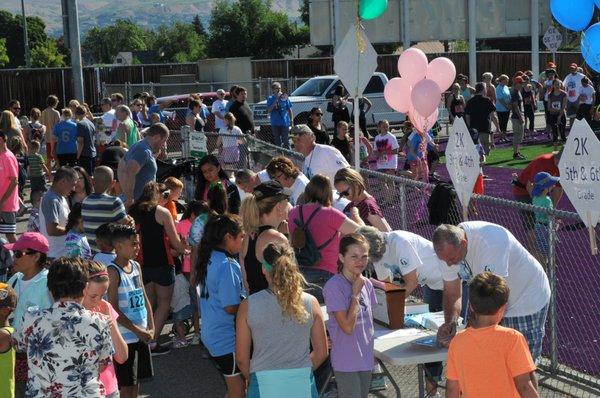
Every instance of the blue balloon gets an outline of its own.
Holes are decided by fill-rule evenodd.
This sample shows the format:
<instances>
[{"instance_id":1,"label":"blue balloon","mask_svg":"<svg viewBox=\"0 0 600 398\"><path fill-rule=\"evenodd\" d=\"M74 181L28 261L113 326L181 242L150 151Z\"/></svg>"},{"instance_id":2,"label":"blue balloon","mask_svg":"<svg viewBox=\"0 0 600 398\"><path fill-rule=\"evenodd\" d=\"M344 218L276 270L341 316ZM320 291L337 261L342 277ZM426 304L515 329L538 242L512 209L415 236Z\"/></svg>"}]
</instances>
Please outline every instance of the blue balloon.
<instances>
[{"instance_id":1,"label":"blue balloon","mask_svg":"<svg viewBox=\"0 0 600 398\"><path fill-rule=\"evenodd\" d=\"M588 66L595 70L596 72L600 72L600 23L596 23L588 28L583 34L581 40L581 51L584 58Z\"/></svg>"},{"instance_id":2,"label":"blue balloon","mask_svg":"<svg viewBox=\"0 0 600 398\"><path fill-rule=\"evenodd\" d=\"M600 0L594 0L596 5L596 6L600 8Z\"/></svg>"},{"instance_id":3,"label":"blue balloon","mask_svg":"<svg viewBox=\"0 0 600 398\"><path fill-rule=\"evenodd\" d=\"M594 0L551 0L551 11L553 16L560 24L568 29L575 31L582 31L588 26L593 16L595 8L594 4Z\"/></svg>"}]
</instances>

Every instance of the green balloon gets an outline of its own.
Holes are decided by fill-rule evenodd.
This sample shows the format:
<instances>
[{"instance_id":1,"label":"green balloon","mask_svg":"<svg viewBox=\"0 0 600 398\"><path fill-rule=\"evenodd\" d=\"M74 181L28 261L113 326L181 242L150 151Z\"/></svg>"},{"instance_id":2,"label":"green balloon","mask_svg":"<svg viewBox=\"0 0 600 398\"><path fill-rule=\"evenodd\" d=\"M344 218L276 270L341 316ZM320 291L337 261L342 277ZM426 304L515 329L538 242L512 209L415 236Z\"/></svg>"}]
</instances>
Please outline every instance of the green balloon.
<instances>
[{"instance_id":1,"label":"green balloon","mask_svg":"<svg viewBox=\"0 0 600 398\"><path fill-rule=\"evenodd\" d=\"M366 20L376 19L384 13L386 9L388 4L388 0L361 0L359 8L359 15L361 19Z\"/></svg>"}]
</instances>

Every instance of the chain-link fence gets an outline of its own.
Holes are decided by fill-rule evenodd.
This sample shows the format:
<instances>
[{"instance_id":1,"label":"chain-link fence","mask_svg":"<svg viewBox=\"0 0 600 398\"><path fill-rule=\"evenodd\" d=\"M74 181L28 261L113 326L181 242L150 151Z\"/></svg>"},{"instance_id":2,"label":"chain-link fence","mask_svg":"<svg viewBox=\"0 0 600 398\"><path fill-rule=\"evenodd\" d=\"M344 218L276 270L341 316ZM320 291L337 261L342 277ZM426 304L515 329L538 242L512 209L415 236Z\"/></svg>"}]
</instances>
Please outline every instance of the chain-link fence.
<instances>
[{"instance_id":1,"label":"chain-link fence","mask_svg":"<svg viewBox=\"0 0 600 398\"><path fill-rule=\"evenodd\" d=\"M468 210L468 219L488 221L504 226L543 263L550 280L552 297L548 315L542 361L540 365L543 384L548 388L559 391L569 396L600 396L600 316L597 311L600 306L600 256L591 256L588 231L576 213L538 208L524 203L486 196L474 195ZM435 186L424 183L361 168L361 173L367 184L367 189L377 200L392 229L410 231L431 239L435 226L430 223L428 201ZM236 163L225 164L226 169L250 168L256 171L263 169L272 157L281 155L289 158L300 167L304 157L299 153L284 149L251 136L246 136L239 146L240 157ZM169 141L169 152L172 157L189 156L188 133L173 132ZM546 214L548 218L547 234L548 238L547 248L540 247L534 233L536 212ZM445 222L457 223L462 221L462 209L457 199L452 199L447 207ZM206 133L207 151L223 158L222 149L217 146L217 133ZM600 237L600 228L596 227L596 234Z\"/></svg>"}]
</instances>

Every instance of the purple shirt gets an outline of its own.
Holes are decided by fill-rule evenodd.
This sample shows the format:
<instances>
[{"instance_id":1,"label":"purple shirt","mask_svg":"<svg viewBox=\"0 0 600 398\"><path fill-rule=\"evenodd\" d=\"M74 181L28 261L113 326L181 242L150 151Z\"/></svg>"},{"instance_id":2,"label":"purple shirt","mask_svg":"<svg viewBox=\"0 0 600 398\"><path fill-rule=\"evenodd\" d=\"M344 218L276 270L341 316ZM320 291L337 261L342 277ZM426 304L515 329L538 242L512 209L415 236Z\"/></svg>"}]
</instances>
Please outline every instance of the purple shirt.
<instances>
[{"instance_id":1,"label":"purple shirt","mask_svg":"<svg viewBox=\"0 0 600 398\"><path fill-rule=\"evenodd\" d=\"M372 226L368 219L369 215L376 215L384 219L384 216L381 209L378 205L374 197L368 196L363 200L357 203L356 204L352 202L344 209L344 213L349 212L352 207L356 207L358 209L360 217L364 221L366 225Z\"/></svg>"},{"instance_id":2,"label":"purple shirt","mask_svg":"<svg viewBox=\"0 0 600 398\"><path fill-rule=\"evenodd\" d=\"M345 372L368 371L372 370L374 365L374 330L372 309L377 303L373 285L368 279L365 283L360 294L360 307L353 333L349 335L342 330L333 313L339 311L347 311L351 303L352 285L343 275L339 274L329 279L325 285L323 293L327 310L330 315L327 325L332 343L331 354L331 363L334 370Z\"/></svg>"}]
</instances>

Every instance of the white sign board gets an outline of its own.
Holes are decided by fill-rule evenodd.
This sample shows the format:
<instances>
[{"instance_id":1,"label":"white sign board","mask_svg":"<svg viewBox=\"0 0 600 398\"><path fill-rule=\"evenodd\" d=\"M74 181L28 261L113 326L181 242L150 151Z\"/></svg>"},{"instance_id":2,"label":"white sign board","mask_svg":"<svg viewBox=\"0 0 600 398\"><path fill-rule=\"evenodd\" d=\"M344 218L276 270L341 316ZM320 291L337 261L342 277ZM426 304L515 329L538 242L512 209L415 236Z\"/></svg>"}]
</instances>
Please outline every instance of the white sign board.
<instances>
[{"instance_id":1,"label":"white sign board","mask_svg":"<svg viewBox=\"0 0 600 398\"><path fill-rule=\"evenodd\" d=\"M353 25L349 30L336 52L334 56L334 71L339 77L351 97L356 98L361 96L372 75L377 68L377 54L362 28Z\"/></svg>"},{"instance_id":2,"label":"white sign board","mask_svg":"<svg viewBox=\"0 0 600 398\"><path fill-rule=\"evenodd\" d=\"M591 245L593 254L597 253L596 242L594 228L600 219L600 143L587 122L583 120L575 120L573 127L570 132L559 163L560 180L561 186L590 232Z\"/></svg>"},{"instance_id":3,"label":"white sign board","mask_svg":"<svg viewBox=\"0 0 600 398\"><path fill-rule=\"evenodd\" d=\"M562 43L562 34L554 26L550 26L545 33L543 37L543 43L551 53L556 53L558 49Z\"/></svg>"},{"instance_id":4,"label":"white sign board","mask_svg":"<svg viewBox=\"0 0 600 398\"><path fill-rule=\"evenodd\" d=\"M462 205L464 218L466 219L468 206L473 190L476 181L480 173L480 155L470 135L463 118L457 117L454 122L448 141L445 153L446 159L446 166L449 173L455 189Z\"/></svg>"},{"instance_id":5,"label":"white sign board","mask_svg":"<svg viewBox=\"0 0 600 398\"><path fill-rule=\"evenodd\" d=\"M208 153L207 146L207 142L205 134L202 132L194 131L190 131L190 156L201 159Z\"/></svg>"}]
</instances>

